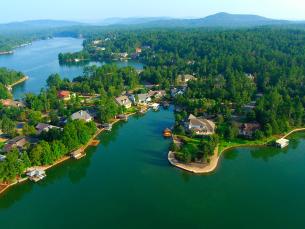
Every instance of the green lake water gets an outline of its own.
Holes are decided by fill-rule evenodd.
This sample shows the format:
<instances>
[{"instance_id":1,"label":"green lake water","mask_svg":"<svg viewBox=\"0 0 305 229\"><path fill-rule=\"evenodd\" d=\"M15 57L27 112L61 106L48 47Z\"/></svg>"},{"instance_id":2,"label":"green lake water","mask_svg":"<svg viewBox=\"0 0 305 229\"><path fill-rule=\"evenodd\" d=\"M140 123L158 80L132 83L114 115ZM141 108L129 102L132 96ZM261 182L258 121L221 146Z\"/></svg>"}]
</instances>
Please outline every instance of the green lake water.
<instances>
[{"instance_id":1,"label":"green lake water","mask_svg":"<svg viewBox=\"0 0 305 229\"><path fill-rule=\"evenodd\" d=\"M167 153L170 140L166 140L161 136L164 128L172 126L174 121L172 110L162 110L158 112L148 112L144 117L133 116L127 123L123 122L116 124L112 131L100 136L101 144L88 150L86 157L78 161L70 160L48 171L46 179L36 184L29 182L15 186L0 196L0 229L27 228L31 229L66 228L144 229L169 228L181 229L228 228L293 228L300 229L305 227L305 134L292 135L290 147L282 150L274 148L249 148L230 151L224 155L216 172L207 176L197 176L172 167L167 160ZM26 90L31 90L35 87L36 77L27 83Z\"/></svg>"},{"instance_id":2,"label":"green lake water","mask_svg":"<svg viewBox=\"0 0 305 229\"><path fill-rule=\"evenodd\" d=\"M179 170L170 166L167 160L167 151L170 141L163 139L161 134L163 129L173 124L173 111L162 111L156 113L151 111L142 117L131 117L128 123L120 123L115 126L112 132L100 135L101 143L97 148L90 148L86 157L79 161L69 161L52 169L47 172L47 178L40 183L34 184L30 182L13 187L0 198L0 216L1 228L136 228L304 228L305 224L305 147L304 134L294 135L289 148L283 150L268 148L239 149L226 153L222 159L218 170L213 174L206 176L197 176Z\"/></svg>"}]
</instances>

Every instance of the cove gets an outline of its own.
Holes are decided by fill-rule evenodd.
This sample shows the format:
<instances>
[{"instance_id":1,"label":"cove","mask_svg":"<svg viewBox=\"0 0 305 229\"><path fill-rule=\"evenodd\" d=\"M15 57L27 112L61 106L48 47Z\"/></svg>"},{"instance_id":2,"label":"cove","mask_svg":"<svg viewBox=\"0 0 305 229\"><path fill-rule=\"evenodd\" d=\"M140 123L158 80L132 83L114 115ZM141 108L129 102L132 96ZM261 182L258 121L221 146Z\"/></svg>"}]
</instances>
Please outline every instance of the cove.
<instances>
[{"instance_id":1,"label":"cove","mask_svg":"<svg viewBox=\"0 0 305 229\"><path fill-rule=\"evenodd\" d=\"M167 152L170 141L163 139L162 132L164 128L172 125L174 121L172 110L162 110L158 112L149 112L144 116L133 116L127 123L122 122L115 125L112 132L104 133L100 136L101 144L96 148L90 148L87 153L87 157L79 161L68 161L48 171L48 177L40 183L36 184L29 182L14 187L0 197L0 216L1 228L79 228L214 228L303 228L305 221L303 214L305 210L305 144L305 133L295 134L290 138L291 142L289 148L282 150L274 148L258 148L238 149L225 153L217 171L208 176L197 176L172 167L167 160Z\"/></svg>"},{"instance_id":2,"label":"cove","mask_svg":"<svg viewBox=\"0 0 305 229\"><path fill-rule=\"evenodd\" d=\"M11 69L20 71L29 76L29 80L23 83L18 85L13 88L13 95L16 100L22 98L25 93L40 93L41 88L45 87L48 76L54 73L59 73L63 78L67 78L71 80L76 77L82 75L84 66L93 65L93 64L100 65L106 63L98 63L94 62L84 65L65 66L59 64L58 57L58 53L75 52L82 50L83 39L67 38L52 38L54 39L35 41L30 45L16 49L13 55L0 55L0 67L5 67ZM131 62L114 62L119 66L132 66L138 69L142 69L143 65L139 63L130 61Z\"/></svg>"}]
</instances>

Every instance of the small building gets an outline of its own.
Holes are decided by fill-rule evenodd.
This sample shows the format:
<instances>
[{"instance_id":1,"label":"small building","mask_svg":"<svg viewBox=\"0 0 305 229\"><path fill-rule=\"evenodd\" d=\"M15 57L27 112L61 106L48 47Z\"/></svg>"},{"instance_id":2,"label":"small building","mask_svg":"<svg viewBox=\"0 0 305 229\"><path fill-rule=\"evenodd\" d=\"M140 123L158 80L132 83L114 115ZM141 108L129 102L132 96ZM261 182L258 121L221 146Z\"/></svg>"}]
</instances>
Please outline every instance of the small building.
<instances>
[{"instance_id":1,"label":"small building","mask_svg":"<svg viewBox=\"0 0 305 229\"><path fill-rule=\"evenodd\" d=\"M16 137L8 141L4 146L2 150L2 152L5 152L6 153L10 151L15 148L19 149L17 150L22 150L28 142L27 138L22 136L17 136L19 137Z\"/></svg>"},{"instance_id":2,"label":"small building","mask_svg":"<svg viewBox=\"0 0 305 229\"><path fill-rule=\"evenodd\" d=\"M132 103L128 97L129 96L123 95L125 96L122 96L115 98L116 102L119 106L123 106L127 109L131 108L132 104Z\"/></svg>"},{"instance_id":3,"label":"small building","mask_svg":"<svg viewBox=\"0 0 305 229\"><path fill-rule=\"evenodd\" d=\"M276 146L283 149L284 148L288 146L289 144L289 140L287 139L282 138L276 141Z\"/></svg>"},{"instance_id":4,"label":"small building","mask_svg":"<svg viewBox=\"0 0 305 229\"><path fill-rule=\"evenodd\" d=\"M144 94L138 94L138 103L142 105L146 105L152 101L152 100L148 93Z\"/></svg>"},{"instance_id":5,"label":"small building","mask_svg":"<svg viewBox=\"0 0 305 229\"><path fill-rule=\"evenodd\" d=\"M102 123L102 128L106 130L107 131L111 131L112 130L112 126L114 125L108 123L104 123L103 125Z\"/></svg>"},{"instance_id":6,"label":"small building","mask_svg":"<svg viewBox=\"0 0 305 229\"><path fill-rule=\"evenodd\" d=\"M86 111L80 110L82 111L79 111L71 115L71 119L74 120L82 120L86 122L89 122L93 120L93 117Z\"/></svg>"},{"instance_id":7,"label":"small building","mask_svg":"<svg viewBox=\"0 0 305 229\"><path fill-rule=\"evenodd\" d=\"M166 96L166 91L164 90L158 90L156 91L150 90L148 93L149 96L152 97L156 98L157 99L164 98L162 97Z\"/></svg>"},{"instance_id":8,"label":"small building","mask_svg":"<svg viewBox=\"0 0 305 229\"><path fill-rule=\"evenodd\" d=\"M10 99L2 99L4 100L0 100L0 103L5 107L15 107L19 108L17 107L21 108L25 107L24 103L20 102L21 101L17 101Z\"/></svg>"},{"instance_id":9,"label":"small building","mask_svg":"<svg viewBox=\"0 0 305 229\"><path fill-rule=\"evenodd\" d=\"M44 170L40 169L34 169L29 171L25 174L29 177L29 179L35 182L37 182L45 178L46 176L46 174Z\"/></svg>"},{"instance_id":10,"label":"small building","mask_svg":"<svg viewBox=\"0 0 305 229\"><path fill-rule=\"evenodd\" d=\"M41 123L37 124L35 128L36 128L38 134L40 134L44 131L47 132L51 129L56 128L56 129L60 129L61 128L48 124Z\"/></svg>"},{"instance_id":11,"label":"small building","mask_svg":"<svg viewBox=\"0 0 305 229\"><path fill-rule=\"evenodd\" d=\"M0 162L1 162L5 161L6 157L5 155L1 155L0 153Z\"/></svg>"},{"instance_id":12,"label":"small building","mask_svg":"<svg viewBox=\"0 0 305 229\"><path fill-rule=\"evenodd\" d=\"M126 52L122 52L124 53L118 53L118 56L121 58L126 59L128 57L128 53Z\"/></svg>"},{"instance_id":13,"label":"small building","mask_svg":"<svg viewBox=\"0 0 305 229\"><path fill-rule=\"evenodd\" d=\"M245 123L241 125L239 131L239 135L247 138L252 138L254 133L256 133L254 132L261 129L261 127L259 123Z\"/></svg>"},{"instance_id":14,"label":"small building","mask_svg":"<svg viewBox=\"0 0 305 229\"><path fill-rule=\"evenodd\" d=\"M85 156L84 152L83 154L83 149L81 148L77 150L72 152L70 155L71 157L77 160Z\"/></svg>"},{"instance_id":15,"label":"small building","mask_svg":"<svg viewBox=\"0 0 305 229\"><path fill-rule=\"evenodd\" d=\"M202 118L198 118L191 114L188 119L188 123L187 127L189 131L195 131L193 132L197 135L211 135L215 133L215 130L216 126L214 122L213 121Z\"/></svg>"},{"instance_id":16,"label":"small building","mask_svg":"<svg viewBox=\"0 0 305 229\"><path fill-rule=\"evenodd\" d=\"M137 54L138 54L142 53L142 49L138 47L139 48L135 48L137 49L135 50Z\"/></svg>"},{"instance_id":17,"label":"small building","mask_svg":"<svg viewBox=\"0 0 305 229\"><path fill-rule=\"evenodd\" d=\"M71 99L71 95L70 91L61 90L63 91L59 91L58 94L58 98L62 99L63 100L67 101Z\"/></svg>"}]
</instances>

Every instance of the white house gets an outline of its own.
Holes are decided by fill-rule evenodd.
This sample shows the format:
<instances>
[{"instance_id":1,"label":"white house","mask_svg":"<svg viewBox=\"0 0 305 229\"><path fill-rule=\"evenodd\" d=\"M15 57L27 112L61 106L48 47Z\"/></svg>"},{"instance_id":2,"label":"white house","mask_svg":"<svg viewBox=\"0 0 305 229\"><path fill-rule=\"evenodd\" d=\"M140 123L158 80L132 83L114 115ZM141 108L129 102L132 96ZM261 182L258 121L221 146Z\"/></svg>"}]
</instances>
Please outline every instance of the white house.
<instances>
[{"instance_id":1,"label":"white house","mask_svg":"<svg viewBox=\"0 0 305 229\"><path fill-rule=\"evenodd\" d=\"M200 135L211 135L215 133L215 130L216 126L214 122L213 121L201 118L198 118L191 114L188 119L188 126L187 126L189 131L194 131L195 134Z\"/></svg>"},{"instance_id":2,"label":"white house","mask_svg":"<svg viewBox=\"0 0 305 229\"><path fill-rule=\"evenodd\" d=\"M93 120L93 117L86 111L80 110L82 111L75 112L77 113L72 114L71 119L74 120L82 120L86 122L89 122Z\"/></svg>"},{"instance_id":3,"label":"white house","mask_svg":"<svg viewBox=\"0 0 305 229\"><path fill-rule=\"evenodd\" d=\"M151 96L150 98L149 94L138 94L138 103L144 105L146 105L152 101Z\"/></svg>"}]
</instances>

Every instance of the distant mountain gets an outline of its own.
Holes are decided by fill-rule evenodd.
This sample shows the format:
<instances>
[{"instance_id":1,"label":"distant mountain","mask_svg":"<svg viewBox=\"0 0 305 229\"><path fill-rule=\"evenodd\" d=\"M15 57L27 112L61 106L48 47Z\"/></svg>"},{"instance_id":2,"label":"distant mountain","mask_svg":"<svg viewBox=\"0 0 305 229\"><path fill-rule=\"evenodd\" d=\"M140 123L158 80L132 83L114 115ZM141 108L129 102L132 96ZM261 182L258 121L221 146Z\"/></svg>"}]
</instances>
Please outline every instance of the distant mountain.
<instances>
[{"instance_id":1,"label":"distant mountain","mask_svg":"<svg viewBox=\"0 0 305 229\"><path fill-rule=\"evenodd\" d=\"M4 24L0 24L0 31L22 31L32 29L30 30L48 29L65 27L78 25L82 25L82 23L78 22L69 21L55 20L35 20L31 21L15 22Z\"/></svg>"},{"instance_id":2,"label":"distant mountain","mask_svg":"<svg viewBox=\"0 0 305 229\"><path fill-rule=\"evenodd\" d=\"M149 17L145 18L108 18L100 22L94 24L99 25L105 26L114 25L136 25L148 23L152 23L160 21L167 21L171 20L171 18L165 17Z\"/></svg>"},{"instance_id":3,"label":"distant mountain","mask_svg":"<svg viewBox=\"0 0 305 229\"><path fill-rule=\"evenodd\" d=\"M288 24L299 23L300 22L293 21L279 20L271 19L255 15L240 14L218 13L204 18L194 19L184 19L162 18L132 18L112 20L110 25L124 25L148 27L248 27L268 25L284 25Z\"/></svg>"}]
</instances>

